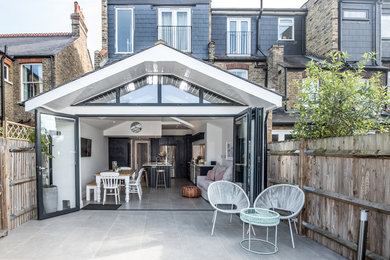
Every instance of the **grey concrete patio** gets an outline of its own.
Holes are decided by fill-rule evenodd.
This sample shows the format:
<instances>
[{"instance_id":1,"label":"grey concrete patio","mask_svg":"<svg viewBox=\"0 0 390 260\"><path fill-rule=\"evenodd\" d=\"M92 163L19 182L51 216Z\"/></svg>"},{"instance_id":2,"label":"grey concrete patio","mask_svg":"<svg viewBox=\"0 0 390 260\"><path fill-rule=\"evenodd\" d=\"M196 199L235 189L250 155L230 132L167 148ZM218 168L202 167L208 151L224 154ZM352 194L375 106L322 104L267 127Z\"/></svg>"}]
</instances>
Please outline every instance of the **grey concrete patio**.
<instances>
[{"instance_id":1,"label":"grey concrete patio","mask_svg":"<svg viewBox=\"0 0 390 260\"><path fill-rule=\"evenodd\" d=\"M296 236L296 249L291 248L287 225L279 224L279 253L269 256L260 256L247 252L238 245L242 235L242 227L239 219L236 215L230 224L228 215L219 215L214 236L210 237L212 213L211 211L101 211L82 211L42 221L33 220L12 231L8 237L0 239L0 259L159 259L260 259L343 259L341 256L307 238ZM256 228L257 236L264 236L264 230Z\"/></svg>"}]
</instances>

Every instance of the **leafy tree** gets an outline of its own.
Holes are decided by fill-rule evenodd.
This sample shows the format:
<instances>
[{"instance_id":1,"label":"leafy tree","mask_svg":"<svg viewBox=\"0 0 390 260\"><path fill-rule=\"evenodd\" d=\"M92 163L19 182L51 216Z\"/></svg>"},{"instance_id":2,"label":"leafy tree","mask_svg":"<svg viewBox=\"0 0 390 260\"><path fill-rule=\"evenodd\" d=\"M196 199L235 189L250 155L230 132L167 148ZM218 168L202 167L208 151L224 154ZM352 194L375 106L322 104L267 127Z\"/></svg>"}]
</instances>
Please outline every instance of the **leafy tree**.
<instances>
[{"instance_id":1,"label":"leafy tree","mask_svg":"<svg viewBox=\"0 0 390 260\"><path fill-rule=\"evenodd\" d=\"M370 130L376 130L380 132L384 132L389 130L388 120L381 115L390 101L387 91L385 86L380 86L380 73L376 73L368 81L364 81L362 75L365 72L364 67L369 61L374 59L374 53L365 54L362 61L354 65L350 65L345 62L347 55L342 52L336 52L331 54L330 61L317 62L313 61L309 62L306 72L307 78L301 83L296 82L295 86L299 88L298 100L295 108L301 113L294 127L293 136L296 138L307 138L312 139L329 137L359 135L367 133Z\"/></svg>"}]
</instances>

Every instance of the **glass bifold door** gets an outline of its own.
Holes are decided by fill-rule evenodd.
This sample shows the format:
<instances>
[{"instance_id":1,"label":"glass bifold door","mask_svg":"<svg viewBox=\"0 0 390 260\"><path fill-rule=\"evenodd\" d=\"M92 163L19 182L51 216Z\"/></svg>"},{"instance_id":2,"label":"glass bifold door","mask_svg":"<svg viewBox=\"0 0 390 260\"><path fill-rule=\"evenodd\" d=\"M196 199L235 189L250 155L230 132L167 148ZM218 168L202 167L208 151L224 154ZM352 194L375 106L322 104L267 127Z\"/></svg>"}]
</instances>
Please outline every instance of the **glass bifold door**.
<instances>
[{"instance_id":1,"label":"glass bifold door","mask_svg":"<svg viewBox=\"0 0 390 260\"><path fill-rule=\"evenodd\" d=\"M78 173L79 157L78 118L66 115L60 115L37 111L36 114L36 130L35 137L36 141L37 171L38 203L38 219L43 219L64 214L75 211L80 210L79 181L79 171Z\"/></svg>"},{"instance_id":2,"label":"glass bifold door","mask_svg":"<svg viewBox=\"0 0 390 260\"><path fill-rule=\"evenodd\" d=\"M265 159L265 144L266 140L265 131L264 112L263 108L250 108L234 117L234 123L233 135L234 141L234 156L233 160L234 174L234 181L242 187L249 197L252 204L258 194L265 188L266 184Z\"/></svg>"}]
</instances>

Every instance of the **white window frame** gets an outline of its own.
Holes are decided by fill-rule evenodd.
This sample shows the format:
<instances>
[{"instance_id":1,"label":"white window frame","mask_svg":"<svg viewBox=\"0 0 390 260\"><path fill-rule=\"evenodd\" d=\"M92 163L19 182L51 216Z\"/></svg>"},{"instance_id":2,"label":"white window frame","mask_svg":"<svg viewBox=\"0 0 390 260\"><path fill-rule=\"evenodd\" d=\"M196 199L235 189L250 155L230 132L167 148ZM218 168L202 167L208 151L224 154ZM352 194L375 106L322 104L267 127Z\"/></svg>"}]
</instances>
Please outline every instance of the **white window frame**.
<instances>
[{"instance_id":1,"label":"white window frame","mask_svg":"<svg viewBox=\"0 0 390 260\"><path fill-rule=\"evenodd\" d=\"M25 82L23 80L23 66L36 65L41 65L42 69L42 84L39 90L39 93L38 92L35 96L39 94L43 92L43 64L41 63L25 63L20 65L20 86L21 91L20 95L21 101L23 101L27 100L24 96L24 84Z\"/></svg>"},{"instance_id":2,"label":"white window frame","mask_svg":"<svg viewBox=\"0 0 390 260\"><path fill-rule=\"evenodd\" d=\"M342 16L343 20L369 20L369 10L365 9L344 9L342 13ZM365 15L364 17L352 16L345 16L346 12L347 14L348 12L352 14L353 13L364 13Z\"/></svg>"},{"instance_id":3,"label":"white window frame","mask_svg":"<svg viewBox=\"0 0 390 260\"><path fill-rule=\"evenodd\" d=\"M248 79L248 70L242 69L231 69L227 71L229 71L229 72L244 79ZM245 73L245 77L242 77L236 74L235 73L235 72L239 72L239 73L243 72Z\"/></svg>"},{"instance_id":4,"label":"white window frame","mask_svg":"<svg viewBox=\"0 0 390 260\"><path fill-rule=\"evenodd\" d=\"M227 48L226 50L227 56L250 56L251 54L251 39L252 41L251 32L251 18L245 18L229 17L231 18L227 18L227 29L226 34L227 32L226 38L227 44ZM230 47L230 36L229 32L231 32L230 27L230 22L233 21L238 22L236 23L240 25L240 32L241 30L241 23L242 21L246 21L248 24L248 34L249 32L248 38L249 36L248 45L248 49L249 53L247 54L240 54L232 53L234 54L229 53ZM239 41L237 41L237 49L241 50L241 42Z\"/></svg>"},{"instance_id":5,"label":"white window frame","mask_svg":"<svg viewBox=\"0 0 390 260\"><path fill-rule=\"evenodd\" d=\"M295 39L295 27L294 18L288 17L279 17L278 20L278 41L294 41ZM291 27L292 25L292 39L281 39L280 36L281 33L280 28L281 25L287 25L282 23L281 24L281 20L291 20L292 22Z\"/></svg>"},{"instance_id":6,"label":"white window frame","mask_svg":"<svg viewBox=\"0 0 390 260\"><path fill-rule=\"evenodd\" d=\"M6 82L10 83L9 78L9 66L6 64L4 64L4 70L5 74L4 79Z\"/></svg>"},{"instance_id":7,"label":"white window frame","mask_svg":"<svg viewBox=\"0 0 390 260\"><path fill-rule=\"evenodd\" d=\"M188 30L188 35L187 33L188 41L188 49L186 50L182 50L180 51L187 52L191 52L192 48L192 38L191 36L192 32L191 8L158 8L158 40L162 39L162 32L160 29L162 25L162 12L171 12L173 21L172 22L172 26L178 26L177 23L177 13L180 12L187 12L187 24L191 29L191 30ZM173 37L173 47L177 49L177 43L176 34L174 34Z\"/></svg>"},{"instance_id":8,"label":"white window frame","mask_svg":"<svg viewBox=\"0 0 390 260\"><path fill-rule=\"evenodd\" d=\"M272 135L278 135L278 142L285 141L285 135L292 135L292 130L281 130L277 129L279 130L272 130Z\"/></svg>"},{"instance_id":9,"label":"white window frame","mask_svg":"<svg viewBox=\"0 0 390 260\"><path fill-rule=\"evenodd\" d=\"M385 27L382 25L384 25L383 23L385 18L383 17L386 17L390 22L390 14L382 14L381 21L381 39L384 40L390 40L390 37L385 37L383 36L383 32Z\"/></svg>"},{"instance_id":10,"label":"white window frame","mask_svg":"<svg viewBox=\"0 0 390 260\"><path fill-rule=\"evenodd\" d=\"M134 51L134 26L134 7L116 7L115 10L115 53L118 54L126 54L133 53ZM118 49L118 10L131 10L132 14L132 25L131 29L132 37L132 48L130 52L119 52Z\"/></svg>"}]
</instances>

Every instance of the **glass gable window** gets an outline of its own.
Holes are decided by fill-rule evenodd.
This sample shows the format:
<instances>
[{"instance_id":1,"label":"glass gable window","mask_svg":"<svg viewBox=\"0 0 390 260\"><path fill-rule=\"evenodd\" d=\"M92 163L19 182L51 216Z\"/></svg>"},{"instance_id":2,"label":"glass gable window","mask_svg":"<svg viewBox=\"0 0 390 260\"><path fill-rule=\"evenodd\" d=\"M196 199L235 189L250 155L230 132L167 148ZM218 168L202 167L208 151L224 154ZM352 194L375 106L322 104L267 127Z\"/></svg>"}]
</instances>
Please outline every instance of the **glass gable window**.
<instances>
[{"instance_id":1,"label":"glass gable window","mask_svg":"<svg viewBox=\"0 0 390 260\"><path fill-rule=\"evenodd\" d=\"M250 19L244 18L229 18L227 21L227 55L249 55L251 47L251 36Z\"/></svg>"},{"instance_id":2,"label":"glass gable window","mask_svg":"<svg viewBox=\"0 0 390 260\"><path fill-rule=\"evenodd\" d=\"M210 105L214 104L225 105L242 105L229 99L204 89L198 86L177 77L169 75L160 76L158 75L149 75L151 76L146 76L96 96L78 104L81 105L107 105L126 104L130 105L149 104L161 104L184 105Z\"/></svg>"},{"instance_id":3,"label":"glass gable window","mask_svg":"<svg viewBox=\"0 0 390 260\"><path fill-rule=\"evenodd\" d=\"M175 77L163 76L162 79L162 103L199 103L199 99L200 89L195 86L187 82Z\"/></svg>"},{"instance_id":4,"label":"glass gable window","mask_svg":"<svg viewBox=\"0 0 390 260\"><path fill-rule=\"evenodd\" d=\"M390 40L390 15L382 15L381 22L381 34L382 39L385 39Z\"/></svg>"},{"instance_id":5,"label":"glass gable window","mask_svg":"<svg viewBox=\"0 0 390 260\"><path fill-rule=\"evenodd\" d=\"M119 99L120 103L131 103L135 104L140 103L158 103L158 88L157 84L158 76L149 76L137 81L127 84L119 89Z\"/></svg>"},{"instance_id":6,"label":"glass gable window","mask_svg":"<svg viewBox=\"0 0 390 260\"><path fill-rule=\"evenodd\" d=\"M42 66L42 65L43 64L24 64L21 66L22 72L22 83L21 100L23 101L28 99L42 92L43 90Z\"/></svg>"},{"instance_id":7,"label":"glass gable window","mask_svg":"<svg viewBox=\"0 0 390 260\"><path fill-rule=\"evenodd\" d=\"M133 18L133 9L129 8L115 8L116 14L116 53L132 53L134 48L134 41L133 37L134 33Z\"/></svg>"},{"instance_id":8,"label":"glass gable window","mask_svg":"<svg viewBox=\"0 0 390 260\"><path fill-rule=\"evenodd\" d=\"M279 18L278 25L278 40L294 40L294 18Z\"/></svg>"},{"instance_id":9,"label":"glass gable window","mask_svg":"<svg viewBox=\"0 0 390 260\"><path fill-rule=\"evenodd\" d=\"M173 47L182 51L189 52L191 51L191 22L190 9L182 9L160 8L158 12L158 38L166 42L168 45Z\"/></svg>"}]
</instances>

